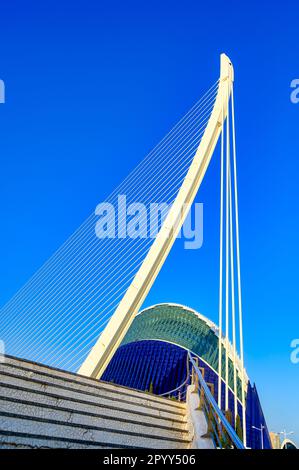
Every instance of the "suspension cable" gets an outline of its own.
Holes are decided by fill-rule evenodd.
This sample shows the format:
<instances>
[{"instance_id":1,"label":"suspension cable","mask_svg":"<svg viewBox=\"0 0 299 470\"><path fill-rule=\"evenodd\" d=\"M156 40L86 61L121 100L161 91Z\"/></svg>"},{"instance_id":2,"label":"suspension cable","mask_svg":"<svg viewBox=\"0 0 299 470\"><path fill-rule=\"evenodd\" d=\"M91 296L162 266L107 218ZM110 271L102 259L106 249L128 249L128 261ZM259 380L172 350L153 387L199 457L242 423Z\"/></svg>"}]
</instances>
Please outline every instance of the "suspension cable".
<instances>
[{"instance_id":1,"label":"suspension cable","mask_svg":"<svg viewBox=\"0 0 299 470\"><path fill-rule=\"evenodd\" d=\"M236 239L237 274L238 298L239 328L240 352L241 367L242 397L242 415L243 435L243 439L244 445L246 448L246 413L245 390L245 382L244 359L243 334L242 305L241 279L240 262L240 254L239 231L238 189L237 182L236 148L235 123L234 96L234 90L232 85L231 103L232 121L232 130L233 152L233 162L234 184L235 213Z\"/></svg>"},{"instance_id":2,"label":"suspension cable","mask_svg":"<svg viewBox=\"0 0 299 470\"><path fill-rule=\"evenodd\" d=\"M225 219L226 231L225 240L226 246L225 265L226 269L225 270L226 285L225 290L225 310L226 320L225 331L226 335L225 337L226 351L225 374L225 410L228 410L229 406L229 389L228 385L229 379L229 194L228 190L229 184L229 175L230 153L230 140L229 111L229 90L227 90L227 108L226 131L226 210Z\"/></svg>"},{"instance_id":3,"label":"suspension cable","mask_svg":"<svg viewBox=\"0 0 299 470\"><path fill-rule=\"evenodd\" d=\"M223 233L223 210L224 188L224 134L223 128L224 126L224 111L223 109L224 105L222 100L222 122L221 141L220 182L220 250L219 273L219 335L218 348L219 352L218 367L218 406L221 410L222 386L222 321L223 299Z\"/></svg>"}]
</instances>

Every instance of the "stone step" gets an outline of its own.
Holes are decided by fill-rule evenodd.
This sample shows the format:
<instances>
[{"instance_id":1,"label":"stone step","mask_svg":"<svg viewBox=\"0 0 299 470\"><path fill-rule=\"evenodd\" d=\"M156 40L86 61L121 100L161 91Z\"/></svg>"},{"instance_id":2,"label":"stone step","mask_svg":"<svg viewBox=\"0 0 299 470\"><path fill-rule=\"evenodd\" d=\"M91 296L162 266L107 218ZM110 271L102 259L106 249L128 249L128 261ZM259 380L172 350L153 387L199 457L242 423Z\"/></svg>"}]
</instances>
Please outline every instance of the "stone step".
<instances>
[{"instance_id":1,"label":"stone step","mask_svg":"<svg viewBox=\"0 0 299 470\"><path fill-rule=\"evenodd\" d=\"M44 438L38 435L25 435L14 433L5 432L0 430L0 449L60 449L107 449L108 447L105 445L95 444L92 442L85 442L68 439L58 439L54 437L46 437ZM115 447L119 448L119 446L115 446L110 444L109 449Z\"/></svg>"},{"instance_id":2,"label":"stone step","mask_svg":"<svg viewBox=\"0 0 299 470\"><path fill-rule=\"evenodd\" d=\"M186 415L186 405L172 400L109 383L87 378L38 364L6 356L6 362L0 364L0 448L125 448L174 449L190 447L192 438Z\"/></svg>"},{"instance_id":3,"label":"stone step","mask_svg":"<svg viewBox=\"0 0 299 470\"><path fill-rule=\"evenodd\" d=\"M98 428L70 423L60 423L36 418L30 419L19 416L6 416L2 415L0 423L1 433L6 432L6 434L27 436L34 443L34 436L43 437L48 444L53 437L58 440L65 439L75 441L82 444L86 444L91 442L95 445L111 447L123 447L146 448L156 449L165 448L169 449L176 448L188 448L191 442L186 439L177 439L171 436L167 437L156 437L133 432L125 433L117 429L109 430L105 430Z\"/></svg>"},{"instance_id":4,"label":"stone step","mask_svg":"<svg viewBox=\"0 0 299 470\"><path fill-rule=\"evenodd\" d=\"M173 412L173 411L184 414L186 409L185 403L181 403L164 397L159 397L149 393L139 391L105 382L101 382L96 380L39 365L25 361L20 361L6 356L4 363L0 364L0 373L4 373L13 377L17 376L46 386L51 384L62 388L90 393L113 400L122 401L125 403L132 403L144 405L155 405L157 409L161 409Z\"/></svg>"},{"instance_id":5,"label":"stone step","mask_svg":"<svg viewBox=\"0 0 299 470\"><path fill-rule=\"evenodd\" d=\"M90 386L101 391L100 393L109 392L111 397L116 394L119 396L121 394L127 399L138 397L139 400L151 401L157 403L167 404L172 408L181 409L184 413L186 408L185 403L181 403L177 401L164 397L160 397L147 392L137 390L108 382L101 381L73 373L50 367L44 365L36 362L31 362L24 359L20 359L10 356L5 356L5 361L0 364L0 371L9 370L16 370L16 368L21 371L28 372L28 374L33 373L32 377L37 376L40 378L44 377L45 382L47 376L51 381L54 377L57 380L62 379L62 381L73 387L76 383L79 387L86 386Z\"/></svg>"},{"instance_id":6,"label":"stone step","mask_svg":"<svg viewBox=\"0 0 299 470\"><path fill-rule=\"evenodd\" d=\"M18 402L0 399L0 424L4 416L15 416L27 418L29 420L35 420L37 419L48 422L65 424L65 423L102 430L120 431L126 434L130 434L134 429L134 434L138 433L140 435L155 437L172 438L180 440L189 440L189 435L188 431L179 427L175 428L167 427L159 425L151 425L148 421L146 416L138 421L131 422L129 413L127 413L128 420L115 419L107 418L96 415L92 415L87 413L81 413L74 409L69 411L64 411L60 409L41 406L35 402L29 403Z\"/></svg>"},{"instance_id":7,"label":"stone step","mask_svg":"<svg viewBox=\"0 0 299 470\"><path fill-rule=\"evenodd\" d=\"M1 400L6 400L12 403L22 403L24 406L33 403L43 408L55 408L63 411L70 412L75 411L92 416L114 420L128 421L133 425L145 421L150 425L162 427L166 429L176 429L180 430L186 428L186 417L178 417L172 414L163 412L155 413L153 409L141 408L137 412L136 407L133 410L115 405L108 407L100 403L94 403L83 400L79 401L71 398L62 398L61 396L52 394L31 392L29 388L25 391L11 386L5 386L0 384L0 388Z\"/></svg>"},{"instance_id":8,"label":"stone step","mask_svg":"<svg viewBox=\"0 0 299 470\"><path fill-rule=\"evenodd\" d=\"M77 404L89 404L97 406L103 409L116 410L120 410L137 415L144 414L153 417L163 418L177 421L183 423L185 422L185 414L174 412L167 409L159 408L151 402L146 402L138 403L138 399L135 404L133 400L128 402L123 400L111 399L108 397L103 397L97 393L94 394L89 392L78 391L71 389L58 387L50 384L45 384L34 380L30 381L29 379L24 380L22 377L0 374L0 387L2 396L11 397L14 395L19 400L35 401L38 394L39 398L44 395L44 400L48 397L58 400L67 400Z\"/></svg>"}]
</instances>

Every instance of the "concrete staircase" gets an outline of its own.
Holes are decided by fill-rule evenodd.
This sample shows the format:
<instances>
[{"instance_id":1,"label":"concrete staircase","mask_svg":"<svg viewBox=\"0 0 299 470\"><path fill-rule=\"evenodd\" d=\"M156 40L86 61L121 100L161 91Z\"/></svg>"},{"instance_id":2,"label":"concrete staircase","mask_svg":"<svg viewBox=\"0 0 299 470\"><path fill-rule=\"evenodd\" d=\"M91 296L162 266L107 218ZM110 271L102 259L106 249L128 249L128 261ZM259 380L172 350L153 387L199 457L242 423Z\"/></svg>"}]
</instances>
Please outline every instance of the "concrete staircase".
<instances>
[{"instance_id":1,"label":"concrete staircase","mask_svg":"<svg viewBox=\"0 0 299 470\"><path fill-rule=\"evenodd\" d=\"M154 449L165 448L169 449L190 448L192 435L186 414L186 405L150 394L84 377L38 364L6 356L5 362L0 364L0 448L150 448Z\"/></svg>"}]
</instances>

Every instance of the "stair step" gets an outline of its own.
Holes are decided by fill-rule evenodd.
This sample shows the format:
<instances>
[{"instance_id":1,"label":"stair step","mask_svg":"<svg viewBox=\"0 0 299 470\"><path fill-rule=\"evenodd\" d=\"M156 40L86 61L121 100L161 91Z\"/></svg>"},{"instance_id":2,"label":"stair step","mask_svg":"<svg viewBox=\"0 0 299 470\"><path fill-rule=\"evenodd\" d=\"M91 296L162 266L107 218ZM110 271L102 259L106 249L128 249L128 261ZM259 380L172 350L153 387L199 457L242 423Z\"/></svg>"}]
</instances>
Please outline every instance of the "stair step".
<instances>
[{"instance_id":1,"label":"stair step","mask_svg":"<svg viewBox=\"0 0 299 470\"><path fill-rule=\"evenodd\" d=\"M0 449L69 449L74 449L72 448L81 449L104 449L116 447L119 448L119 446L115 446L111 443L109 446L105 445L96 444L92 442L85 441L85 442L69 439L58 439L54 437L43 437L36 435L31 434L30 437L21 433L11 433L0 430Z\"/></svg>"},{"instance_id":2,"label":"stair step","mask_svg":"<svg viewBox=\"0 0 299 470\"><path fill-rule=\"evenodd\" d=\"M142 420L136 421L133 423L127 420L115 420L78 412L77 410L63 411L61 409L37 406L37 403L26 404L19 402L12 402L8 400L4 400L0 398L0 422L2 421L2 417L11 416L23 417L32 420L38 419L49 422L55 422L63 424L67 423L102 430L117 430L127 434L131 433L133 428L135 434L148 435L154 437L172 437L179 440L184 440L188 439L188 431L181 428L171 428L158 425L150 425L147 421L147 416Z\"/></svg>"},{"instance_id":3,"label":"stair step","mask_svg":"<svg viewBox=\"0 0 299 470\"><path fill-rule=\"evenodd\" d=\"M0 373L0 387L2 396L11 397L13 393L20 399L35 401L37 395L47 397L51 397L57 400L67 400L78 403L89 404L95 405L106 409L127 411L127 413L144 414L154 417L159 417L184 422L186 418L184 414L167 410L169 409L158 408L150 403L139 403L135 404L133 401L129 402L121 400L112 400L108 397L103 397L97 394L80 392L75 391L37 382L23 379L16 376L8 376Z\"/></svg>"},{"instance_id":4,"label":"stair step","mask_svg":"<svg viewBox=\"0 0 299 470\"><path fill-rule=\"evenodd\" d=\"M116 429L112 430L106 430L70 423L63 424L36 418L29 419L21 416L1 416L1 432L5 431L14 434L21 433L29 437L33 435L46 438L55 436L56 439L64 439L80 441L81 443L90 442L104 446L111 447L109 446L149 448L155 449L160 448L186 448L190 442L189 439L178 439L171 437L156 437L133 432L124 434L122 431Z\"/></svg>"},{"instance_id":5,"label":"stair step","mask_svg":"<svg viewBox=\"0 0 299 470\"><path fill-rule=\"evenodd\" d=\"M168 449L189 448L191 444L191 437L186 415L186 404L177 402L148 393L92 379L27 361L5 356L5 362L0 364L0 448L129 448Z\"/></svg>"},{"instance_id":6,"label":"stair step","mask_svg":"<svg viewBox=\"0 0 299 470\"><path fill-rule=\"evenodd\" d=\"M29 390L25 391L12 387L0 386L1 401L7 400L12 403L22 403L25 405L33 403L43 408L54 408L68 412L76 411L80 413L107 419L126 421L134 424L144 420L150 425L163 427L167 429L182 429L186 427L186 417L177 417L171 414L162 412L154 414L147 408L143 408L138 411L115 406L109 408L100 403L94 404L84 400L79 401L69 398L62 398L59 396L46 393L36 393Z\"/></svg>"},{"instance_id":7,"label":"stair step","mask_svg":"<svg viewBox=\"0 0 299 470\"><path fill-rule=\"evenodd\" d=\"M3 373L8 376L21 378L29 380L44 386L53 385L69 390L73 390L79 392L90 393L112 400L122 401L126 403L142 404L147 406L152 405L160 409L166 410L183 414L185 413L186 407L185 403L181 403L163 397L159 397L149 393L138 391L117 385L109 384L106 382L100 382L96 380L61 371L56 375L57 371L54 369L47 369L48 372L41 371L42 366L36 368L34 363L31 367L23 367L23 360L20 367L17 360L10 360L6 356L6 361L0 365L0 374Z\"/></svg>"}]
</instances>

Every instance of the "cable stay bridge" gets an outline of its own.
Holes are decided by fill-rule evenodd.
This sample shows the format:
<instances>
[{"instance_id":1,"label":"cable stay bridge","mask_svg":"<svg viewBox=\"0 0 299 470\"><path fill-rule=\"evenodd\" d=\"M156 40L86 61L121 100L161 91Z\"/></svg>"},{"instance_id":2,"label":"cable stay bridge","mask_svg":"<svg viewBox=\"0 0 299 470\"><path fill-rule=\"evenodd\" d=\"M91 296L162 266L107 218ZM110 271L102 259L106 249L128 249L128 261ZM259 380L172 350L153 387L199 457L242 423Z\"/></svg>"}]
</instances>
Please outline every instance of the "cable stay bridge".
<instances>
[{"instance_id":1,"label":"cable stay bridge","mask_svg":"<svg viewBox=\"0 0 299 470\"><path fill-rule=\"evenodd\" d=\"M268 433L256 391L250 384L244 364L236 146L234 100L234 69L229 57L222 53L219 78L105 201L105 211L98 207L12 298L1 309L0 338L5 346L5 355L0 367L0 446L41 447L192 447L233 448L259 447L259 435L252 430L253 425L265 424L264 444L268 442ZM142 310L143 304L187 218L216 148L219 142L220 191L219 212L220 227L219 242L219 308L218 326L191 309L173 304L163 304ZM121 194L129 204L138 201L145 205L155 203L159 209L151 214L151 221L158 228L152 238L138 225L125 227L125 214L119 214L116 224L114 208L119 204ZM107 236L99 238L99 216L105 221Z\"/></svg>"}]
</instances>

